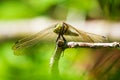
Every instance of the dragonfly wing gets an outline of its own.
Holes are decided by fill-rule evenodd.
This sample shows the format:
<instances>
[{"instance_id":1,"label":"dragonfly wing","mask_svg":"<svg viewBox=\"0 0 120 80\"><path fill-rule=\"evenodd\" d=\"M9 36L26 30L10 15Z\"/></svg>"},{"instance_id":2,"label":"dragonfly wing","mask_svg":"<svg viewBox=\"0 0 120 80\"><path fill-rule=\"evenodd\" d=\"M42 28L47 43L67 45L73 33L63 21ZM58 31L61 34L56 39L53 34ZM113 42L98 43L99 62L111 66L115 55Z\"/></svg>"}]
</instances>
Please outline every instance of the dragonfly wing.
<instances>
[{"instance_id":1,"label":"dragonfly wing","mask_svg":"<svg viewBox=\"0 0 120 80\"><path fill-rule=\"evenodd\" d=\"M108 42L108 41L107 37L95 34L91 33L87 33L86 31L86 34L95 42Z\"/></svg>"},{"instance_id":2,"label":"dragonfly wing","mask_svg":"<svg viewBox=\"0 0 120 80\"><path fill-rule=\"evenodd\" d=\"M65 35L66 40L69 41L83 42L106 42L107 41L106 37L98 35L91 33L85 32L77 29L68 24L66 25L68 26L70 31L69 30L69 35ZM79 35L73 36L75 35L71 35L74 33L77 34ZM72 31L73 33L71 33ZM70 38L70 36L71 36L71 37Z\"/></svg>"},{"instance_id":3,"label":"dragonfly wing","mask_svg":"<svg viewBox=\"0 0 120 80\"><path fill-rule=\"evenodd\" d=\"M31 46L34 46L39 44L39 46L41 42L42 43L44 41L48 41L55 42L57 36L53 31L54 26L50 27L44 30L39 32L39 33L33 35L22 39L17 41L14 45L12 49L14 50L14 54L17 55L21 55L26 53L24 51L31 48Z\"/></svg>"}]
</instances>

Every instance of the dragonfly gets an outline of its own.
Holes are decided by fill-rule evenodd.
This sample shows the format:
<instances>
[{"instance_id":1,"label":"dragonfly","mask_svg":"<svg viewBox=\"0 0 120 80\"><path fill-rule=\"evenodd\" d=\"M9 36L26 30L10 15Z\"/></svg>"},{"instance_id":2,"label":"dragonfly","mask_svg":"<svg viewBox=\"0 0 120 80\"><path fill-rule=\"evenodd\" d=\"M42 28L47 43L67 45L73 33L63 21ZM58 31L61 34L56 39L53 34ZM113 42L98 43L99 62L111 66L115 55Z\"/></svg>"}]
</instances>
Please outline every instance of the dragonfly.
<instances>
[{"instance_id":1,"label":"dragonfly","mask_svg":"<svg viewBox=\"0 0 120 80\"><path fill-rule=\"evenodd\" d=\"M75 28L69 24L68 24L64 22L63 22L61 23L60 23L53 25L52 26L47 28L48 29L44 29L44 30L37 33L33 35L29 36L17 41L12 48L14 50L14 54L17 55L21 55L24 50L39 43L40 42L45 41L52 42L56 43L54 42L58 41L59 38L62 38L65 42L67 41L82 42L89 42L94 43L98 42L96 43L106 42L107 40L108 39L104 36L99 35L91 33L86 32Z\"/></svg>"}]
</instances>

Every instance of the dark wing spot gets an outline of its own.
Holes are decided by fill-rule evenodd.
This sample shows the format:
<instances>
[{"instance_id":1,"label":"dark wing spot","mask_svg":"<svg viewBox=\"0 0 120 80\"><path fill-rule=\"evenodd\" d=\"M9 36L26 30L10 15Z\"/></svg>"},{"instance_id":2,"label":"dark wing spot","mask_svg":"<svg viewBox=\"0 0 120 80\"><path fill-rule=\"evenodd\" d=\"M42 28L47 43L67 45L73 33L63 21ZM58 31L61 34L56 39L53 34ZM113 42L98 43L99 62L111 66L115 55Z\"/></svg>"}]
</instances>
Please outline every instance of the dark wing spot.
<instances>
[{"instance_id":1,"label":"dark wing spot","mask_svg":"<svg viewBox=\"0 0 120 80\"><path fill-rule=\"evenodd\" d=\"M107 37L103 36L101 37L105 38Z\"/></svg>"}]
</instances>

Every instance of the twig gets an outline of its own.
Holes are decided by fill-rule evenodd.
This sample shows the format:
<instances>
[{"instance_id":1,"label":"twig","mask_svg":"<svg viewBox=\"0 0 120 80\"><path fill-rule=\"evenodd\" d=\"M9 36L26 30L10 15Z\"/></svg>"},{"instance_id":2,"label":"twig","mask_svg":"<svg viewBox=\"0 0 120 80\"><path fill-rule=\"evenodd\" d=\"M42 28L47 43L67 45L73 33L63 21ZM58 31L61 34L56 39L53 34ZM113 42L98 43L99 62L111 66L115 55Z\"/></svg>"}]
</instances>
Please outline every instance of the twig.
<instances>
[{"instance_id":1,"label":"twig","mask_svg":"<svg viewBox=\"0 0 120 80\"><path fill-rule=\"evenodd\" d=\"M101 48L99 47L106 48L116 48L120 47L120 43L119 42L105 43L93 43L79 42L69 42L65 45L69 48L81 47L86 48L84 47L91 48Z\"/></svg>"},{"instance_id":2,"label":"twig","mask_svg":"<svg viewBox=\"0 0 120 80\"><path fill-rule=\"evenodd\" d=\"M50 60L50 66L51 72L50 70L52 77L59 77L59 70L58 66L60 57L63 50L64 50L63 47L65 45L63 40L58 40L57 45L56 43L56 48L54 53Z\"/></svg>"},{"instance_id":3,"label":"twig","mask_svg":"<svg viewBox=\"0 0 120 80\"><path fill-rule=\"evenodd\" d=\"M50 63L51 73L53 77L59 77L59 70L58 66L60 57L62 52L65 48L71 48L80 47L87 48L85 47L90 48L101 48L99 47L106 48L116 48L120 47L120 43L119 42L105 43L93 43L79 42L68 42L65 44L63 40L59 40L56 45L56 48L54 53L52 57L51 58Z\"/></svg>"}]
</instances>

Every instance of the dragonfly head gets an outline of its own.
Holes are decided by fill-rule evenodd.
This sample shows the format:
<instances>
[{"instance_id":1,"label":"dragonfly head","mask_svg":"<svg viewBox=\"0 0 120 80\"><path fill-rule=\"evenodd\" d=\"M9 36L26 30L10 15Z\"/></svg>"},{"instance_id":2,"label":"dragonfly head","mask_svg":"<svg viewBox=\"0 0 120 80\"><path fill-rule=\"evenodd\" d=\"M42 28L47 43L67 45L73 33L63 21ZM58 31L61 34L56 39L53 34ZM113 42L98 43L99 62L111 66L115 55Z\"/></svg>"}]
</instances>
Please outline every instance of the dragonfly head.
<instances>
[{"instance_id":1,"label":"dragonfly head","mask_svg":"<svg viewBox=\"0 0 120 80\"><path fill-rule=\"evenodd\" d=\"M65 34L68 29L68 26L64 25L64 23L60 23L62 24L57 24L53 30L53 32L55 32L57 34Z\"/></svg>"}]
</instances>

